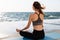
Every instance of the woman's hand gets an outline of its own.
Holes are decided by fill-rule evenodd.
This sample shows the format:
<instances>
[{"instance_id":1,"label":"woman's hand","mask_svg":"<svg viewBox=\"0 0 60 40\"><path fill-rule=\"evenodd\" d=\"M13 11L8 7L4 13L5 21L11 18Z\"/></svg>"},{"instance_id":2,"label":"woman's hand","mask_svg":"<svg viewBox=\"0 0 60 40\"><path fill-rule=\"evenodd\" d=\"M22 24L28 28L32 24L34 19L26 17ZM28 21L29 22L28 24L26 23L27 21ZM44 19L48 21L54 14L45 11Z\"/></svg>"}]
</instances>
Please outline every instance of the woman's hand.
<instances>
[{"instance_id":1,"label":"woman's hand","mask_svg":"<svg viewBox=\"0 0 60 40\"><path fill-rule=\"evenodd\" d=\"M47 8L43 5L45 4L42 4L42 9L43 9Z\"/></svg>"},{"instance_id":2,"label":"woman's hand","mask_svg":"<svg viewBox=\"0 0 60 40\"><path fill-rule=\"evenodd\" d=\"M17 32L20 32L22 30L16 29Z\"/></svg>"}]
</instances>

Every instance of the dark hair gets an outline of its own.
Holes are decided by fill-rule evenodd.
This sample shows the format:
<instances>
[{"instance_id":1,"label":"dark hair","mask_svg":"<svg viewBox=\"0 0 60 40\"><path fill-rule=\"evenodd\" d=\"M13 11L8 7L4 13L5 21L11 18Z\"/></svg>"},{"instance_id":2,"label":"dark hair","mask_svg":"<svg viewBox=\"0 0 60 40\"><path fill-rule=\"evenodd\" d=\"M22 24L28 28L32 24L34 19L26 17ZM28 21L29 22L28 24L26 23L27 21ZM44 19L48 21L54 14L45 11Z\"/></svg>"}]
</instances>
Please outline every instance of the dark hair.
<instances>
[{"instance_id":1,"label":"dark hair","mask_svg":"<svg viewBox=\"0 0 60 40\"><path fill-rule=\"evenodd\" d=\"M42 10L40 9L43 9L38 1L35 1L33 4L34 8L39 10L39 13L43 14Z\"/></svg>"}]
</instances>

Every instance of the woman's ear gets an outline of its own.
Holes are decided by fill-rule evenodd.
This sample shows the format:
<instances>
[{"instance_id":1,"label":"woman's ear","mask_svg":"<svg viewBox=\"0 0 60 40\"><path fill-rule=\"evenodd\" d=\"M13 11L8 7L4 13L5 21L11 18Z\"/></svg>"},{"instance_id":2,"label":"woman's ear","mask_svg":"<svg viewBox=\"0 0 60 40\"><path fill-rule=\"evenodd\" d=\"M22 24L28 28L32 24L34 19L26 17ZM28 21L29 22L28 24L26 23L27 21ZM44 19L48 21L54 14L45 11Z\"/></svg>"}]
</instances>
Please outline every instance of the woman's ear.
<instances>
[{"instance_id":1,"label":"woman's ear","mask_svg":"<svg viewBox=\"0 0 60 40\"><path fill-rule=\"evenodd\" d=\"M33 10L35 10L34 6L33 8L32 6Z\"/></svg>"}]
</instances>

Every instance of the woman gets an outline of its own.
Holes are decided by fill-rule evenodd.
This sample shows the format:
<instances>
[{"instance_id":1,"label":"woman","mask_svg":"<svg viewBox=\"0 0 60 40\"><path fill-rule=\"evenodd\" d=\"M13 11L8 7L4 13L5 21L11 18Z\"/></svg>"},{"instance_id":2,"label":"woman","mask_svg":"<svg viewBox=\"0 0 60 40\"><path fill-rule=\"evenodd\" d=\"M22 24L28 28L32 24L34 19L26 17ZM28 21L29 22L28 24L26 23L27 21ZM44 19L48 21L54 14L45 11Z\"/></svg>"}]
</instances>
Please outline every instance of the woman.
<instances>
[{"instance_id":1,"label":"woman","mask_svg":"<svg viewBox=\"0 0 60 40\"><path fill-rule=\"evenodd\" d=\"M16 29L16 31L20 33L20 35L26 38L28 38L36 40L40 39L44 39L45 35L44 31L43 26L44 15L42 11L42 9L46 8L45 7L41 7L40 3L36 1L33 3L33 10L35 11L33 15L32 13L29 18L29 20L27 26L23 29L22 30ZM33 33L30 33L26 31L22 31L28 29L30 27L31 21L33 24Z\"/></svg>"}]
</instances>

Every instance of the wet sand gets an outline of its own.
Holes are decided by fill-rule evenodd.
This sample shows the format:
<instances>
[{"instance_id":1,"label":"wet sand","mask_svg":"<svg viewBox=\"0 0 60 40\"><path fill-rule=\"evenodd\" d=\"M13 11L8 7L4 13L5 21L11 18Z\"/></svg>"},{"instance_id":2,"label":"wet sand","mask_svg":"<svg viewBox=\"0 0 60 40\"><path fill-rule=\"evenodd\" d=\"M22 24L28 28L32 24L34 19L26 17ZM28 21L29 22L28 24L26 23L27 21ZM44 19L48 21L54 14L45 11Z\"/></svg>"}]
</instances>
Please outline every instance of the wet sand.
<instances>
[{"instance_id":1,"label":"wet sand","mask_svg":"<svg viewBox=\"0 0 60 40\"><path fill-rule=\"evenodd\" d=\"M19 33L15 33L17 34L12 34L6 37L2 38L0 38L0 40L8 40L12 38L15 38L20 37ZM55 32L60 33L60 30L53 30L51 31L50 31L44 33L48 33ZM60 39L56 39L56 40L60 40Z\"/></svg>"}]
</instances>

